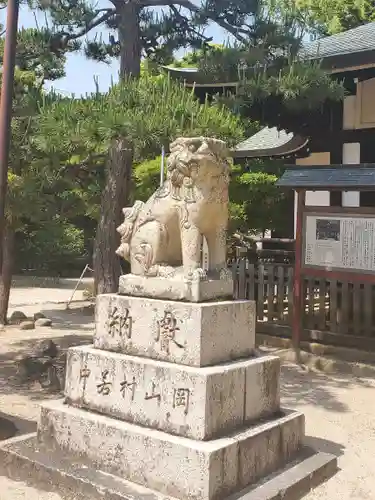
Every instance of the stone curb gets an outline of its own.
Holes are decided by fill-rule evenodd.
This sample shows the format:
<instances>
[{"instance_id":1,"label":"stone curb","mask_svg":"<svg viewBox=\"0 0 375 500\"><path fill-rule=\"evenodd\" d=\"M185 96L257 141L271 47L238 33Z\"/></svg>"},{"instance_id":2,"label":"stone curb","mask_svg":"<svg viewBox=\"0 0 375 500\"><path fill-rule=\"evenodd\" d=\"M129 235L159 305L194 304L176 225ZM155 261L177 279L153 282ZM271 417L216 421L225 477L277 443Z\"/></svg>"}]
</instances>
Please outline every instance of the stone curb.
<instances>
[{"instance_id":1,"label":"stone curb","mask_svg":"<svg viewBox=\"0 0 375 500\"><path fill-rule=\"evenodd\" d=\"M265 352L278 356L285 363L292 363L304 366L310 370L330 374L336 373L349 374L361 378L375 378L375 366L368 364L337 359L325 356L320 356L301 350L299 353L298 358L293 348L287 348L283 349L266 349ZM262 344L259 347L262 352Z\"/></svg>"},{"instance_id":2,"label":"stone curb","mask_svg":"<svg viewBox=\"0 0 375 500\"><path fill-rule=\"evenodd\" d=\"M28 307L43 306L51 304L67 304L68 300L58 300L54 301L50 300L48 301L39 302L34 302L11 304L9 305L9 309L17 309L23 307ZM92 303L93 302L88 299L78 299L70 301L70 305L71 305L88 302L88 303Z\"/></svg>"},{"instance_id":3,"label":"stone curb","mask_svg":"<svg viewBox=\"0 0 375 500\"><path fill-rule=\"evenodd\" d=\"M281 358L281 361L301 364L312 370L319 371L327 374L332 373L350 374L356 377L373 378L375 379L375 366L369 365L362 363L358 363L340 360L323 356L318 356L304 351L300 351L298 361L296 354L293 349L287 349L283 350L278 350L273 353Z\"/></svg>"}]
</instances>

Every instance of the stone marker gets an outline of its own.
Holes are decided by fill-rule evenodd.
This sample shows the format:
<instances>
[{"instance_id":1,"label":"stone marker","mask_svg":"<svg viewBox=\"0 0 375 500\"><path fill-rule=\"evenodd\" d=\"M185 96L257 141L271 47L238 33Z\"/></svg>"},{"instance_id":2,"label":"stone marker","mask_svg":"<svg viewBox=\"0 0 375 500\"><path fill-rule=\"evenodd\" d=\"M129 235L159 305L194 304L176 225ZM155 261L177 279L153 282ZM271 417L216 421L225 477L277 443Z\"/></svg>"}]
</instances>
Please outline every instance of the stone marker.
<instances>
[{"instance_id":1,"label":"stone marker","mask_svg":"<svg viewBox=\"0 0 375 500\"><path fill-rule=\"evenodd\" d=\"M255 355L255 305L253 301L233 301L231 274L226 267L226 238L229 167L224 143L214 138L179 139L172 144L166 182L146 203L136 202L133 207L124 209L125 221L119 228L121 243L117 253L131 262L131 275L120 277L119 294L102 295L97 298L96 327L93 346L71 348L68 354L64 401L43 403L37 435L0 446L0 468L12 476L31 478L57 485L66 499L87 498L118 500L128 498L174 497L183 500L220 500L233 494L240 499L251 486L253 498L268 500L287 497L287 492L305 491L335 471L336 457L306 451L303 446L304 417L301 413L280 407L279 357ZM283 469L305 461L304 482L299 471L294 483ZM208 260L203 271L201 263L202 234L207 242ZM309 460L318 455L320 460Z\"/></svg>"}]
</instances>

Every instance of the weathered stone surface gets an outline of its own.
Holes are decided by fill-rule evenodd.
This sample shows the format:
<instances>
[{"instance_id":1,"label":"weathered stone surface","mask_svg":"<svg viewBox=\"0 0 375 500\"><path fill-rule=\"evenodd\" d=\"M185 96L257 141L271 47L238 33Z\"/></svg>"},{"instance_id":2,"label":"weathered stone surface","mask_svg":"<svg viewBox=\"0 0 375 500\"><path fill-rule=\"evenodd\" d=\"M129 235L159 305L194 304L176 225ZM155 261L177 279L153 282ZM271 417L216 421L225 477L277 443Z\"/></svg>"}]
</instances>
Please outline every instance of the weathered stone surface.
<instances>
[{"instance_id":1,"label":"weathered stone surface","mask_svg":"<svg viewBox=\"0 0 375 500\"><path fill-rule=\"evenodd\" d=\"M47 327L52 325L52 320L44 317L45 318L39 318L35 320L35 326Z\"/></svg>"},{"instance_id":2,"label":"weathered stone surface","mask_svg":"<svg viewBox=\"0 0 375 500\"><path fill-rule=\"evenodd\" d=\"M131 297L126 297L115 294L97 296L96 319L96 330L94 336L94 346L100 349L109 350L187 365L204 366L250 356L253 352L255 344L255 301L228 301L197 304Z\"/></svg>"},{"instance_id":3,"label":"weathered stone surface","mask_svg":"<svg viewBox=\"0 0 375 500\"><path fill-rule=\"evenodd\" d=\"M209 254L208 273L215 274L226 273L226 231L228 219L229 152L224 142L216 139L201 137L194 138L179 138L170 145L166 180L163 185L154 193L146 203L137 200L132 207L123 209L125 220L118 230L121 235L121 244L116 253L130 262L132 275L151 277L162 277L175 276L184 286L184 280L191 282L200 281L204 274L201 259L202 235L206 240ZM189 298L188 290L184 288L183 299L188 300L197 299L194 292Z\"/></svg>"},{"instance_id":4,"label":"weathered stone surface","mask_svg":"<svg viewBox=\"0 0 375 500\"><path fill-rule=\"evenodd\" d=\"M35 328L34 322L32 321L21 321L20 325L19 323L19 328L22 330L30 330Z\"/></svg>"},{"instance_id":5,"label":"weathered stone surface","mask_svg":"<svg viewBox=\"0 0 375 500\"><path fill-rule=\"evenodd\" d=\"M170 435L160 431L145 428L64 405L60 402L43 404L38 435L41 444L69 455L87 458L100 470L111 473L171 496L182 499L189 498L196 500L210 500L228 495L237 491L279 467L292 458L300 448L304 430L304 416L298 412L288 412L276 419L234 434L230 437L205 442Z\"/></svg>"},{"instance_id":6,"label":"weathered stone surface","mask_svg":"<svg viewBox=\"0 0 375 500\"><path fill-rule=\"evenodd\" d=\"M259 362L249 366L246 371L246 376L245 385L246 389L245 404L245 420L250 421L259 418L259 416L267 416L271 415L279 409L280 403L280 358L276 356L266 356L258 358Z\"/></svg>"},{"instance_id":7,"label":"weathered stone surface","mask_svg":"<svg viewBox=\"0 0 375 500\"><path fill-rule=\"evenodd\" d=\"M10 324L19 324L24 321L27 320L27 316L21 311L15 310L17 311L13 311L9 319Z\"/></svg>"},{"instance_id":8,"label":"weathered stone surface","mask_svg":"<svg viewBox=\"0 0 375 500\"><path fill-rule=\"evenodd\" d=\"M222 299L228 300L233 298L233 282L229 275L222 279L211 279L191 281L184 280L179 277L147 277L128 274L120 277L119 284L119 293L123 295L139 297L157 298L167 300L184 301L197 303L206 301Z\"/></svg>"},{"instance_id":9,"label":"weathered stone surface","mask_svg":"<svg viewBox=\"0 0 375 500\"><path fill-rule=\"evenodd\" d=\"M70 349L68 353L65 394L69 403L141 425L200 440L211 438L233 430L252 420L258 419L279 409L279 393L277 384L271 391L259 376L262 365L279 367L279 358L269 356L233 362L213 367L196 368L114 353L110 353L85 346ZM263 392L255 384L259 381ZM255 390L256 398L251 394Z\"/></svg>"}]
</instances>

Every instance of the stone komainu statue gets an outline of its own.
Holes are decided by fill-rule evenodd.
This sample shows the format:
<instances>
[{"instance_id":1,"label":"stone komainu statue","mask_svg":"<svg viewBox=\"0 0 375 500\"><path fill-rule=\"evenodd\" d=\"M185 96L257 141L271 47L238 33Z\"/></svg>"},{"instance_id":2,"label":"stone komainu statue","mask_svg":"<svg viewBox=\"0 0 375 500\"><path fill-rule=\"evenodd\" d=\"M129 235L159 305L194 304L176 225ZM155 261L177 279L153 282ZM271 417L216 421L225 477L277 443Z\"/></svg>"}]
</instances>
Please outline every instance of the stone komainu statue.
<instances>
[{"instance_id":1,"label":"stone komainu statue","mask_svg":"<svg viewBox=\"0 0 375 500\"><path fill-rule=\"evenodd\" d=\"M204 276L201 266L201 255L202 235L206 238L209 256L209 273L219 273L226 268L226 231L228 220L228 194L229 174L228 151L224 142L219 140L202 137L198 138L179 138L170 145L170 155L168 159L166 181L150 198L147 202L136 201L132 208L123 208L125 219L118 229L121 236L121 244L116 253L131 263L131 274L149 276L171 276L182 270L184 276L198 279Z\"/></svg>"}]
</instances>

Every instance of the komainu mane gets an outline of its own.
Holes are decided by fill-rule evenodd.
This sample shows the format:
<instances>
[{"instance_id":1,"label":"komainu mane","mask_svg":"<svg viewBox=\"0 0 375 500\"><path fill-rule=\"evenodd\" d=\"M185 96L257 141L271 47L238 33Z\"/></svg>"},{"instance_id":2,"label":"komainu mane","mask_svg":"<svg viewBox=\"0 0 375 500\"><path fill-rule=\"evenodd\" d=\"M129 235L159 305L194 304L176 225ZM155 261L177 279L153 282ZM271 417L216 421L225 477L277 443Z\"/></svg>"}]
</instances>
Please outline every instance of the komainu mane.
<instances>
[{"instance_id":1,"label":"komainu mane","mask_svg":"<svg viewBox=\"0 0 375 500\"><path fill-rule=\"evenodd\" d=\"M201 138L179 138L171 144L167 167L167 174L165 182L146 202L136 201L132 208L123 208L125 218L118 230L121 236L121 244L116 253L131 263L131 274L147 276L172 276L181 271L185 278L202 279L205 275L201 268L201 257L202 235L206 238L209 256L209 274L219 276L226 268L226 231L228 220L228 194L229 174L228 151L224 142L216 139L199 137Z\"/></svg>"}]
</instances>

